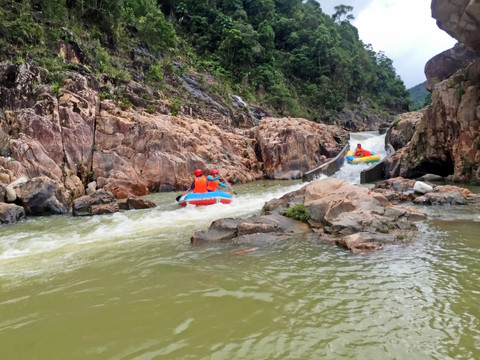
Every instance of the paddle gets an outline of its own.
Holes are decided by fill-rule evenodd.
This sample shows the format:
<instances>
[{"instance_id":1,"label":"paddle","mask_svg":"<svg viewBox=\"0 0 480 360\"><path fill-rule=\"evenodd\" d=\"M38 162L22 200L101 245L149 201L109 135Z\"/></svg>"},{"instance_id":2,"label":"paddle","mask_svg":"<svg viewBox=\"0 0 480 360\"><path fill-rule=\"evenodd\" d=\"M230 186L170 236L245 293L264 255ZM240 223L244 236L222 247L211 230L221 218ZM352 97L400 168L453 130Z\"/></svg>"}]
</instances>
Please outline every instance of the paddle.
<instances>
[{"instance_id":1,"label":"paddle","mask_svg":"<svg viewBox=\"0 0 480 360\"><path fill-rule=\"evenodd\" d=\"M219 173L219 175L222 181L226 183L229 188L230 186L230 188L235 195L238 195L231 185L227 182L225 178Z\"/></svg>"}]
</instances>

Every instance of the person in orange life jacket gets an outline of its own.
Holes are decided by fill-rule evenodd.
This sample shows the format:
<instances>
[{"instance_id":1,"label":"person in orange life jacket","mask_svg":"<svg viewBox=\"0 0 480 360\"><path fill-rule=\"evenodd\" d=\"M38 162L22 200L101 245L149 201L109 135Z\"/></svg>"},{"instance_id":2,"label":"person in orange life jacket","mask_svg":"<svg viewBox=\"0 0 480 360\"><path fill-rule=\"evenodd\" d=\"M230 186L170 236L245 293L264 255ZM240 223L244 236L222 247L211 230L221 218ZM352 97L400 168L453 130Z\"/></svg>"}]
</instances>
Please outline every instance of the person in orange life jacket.
<instances>
[{"instance_id":1,"label":"person in orange life jacket","mask_svg":"<svg viewBox=\"0 0 480 360\"><path fill-rule=\"evenodd\" d=\"M207 191L210 192L216 191L216 189L219 185L225 188L227 187L227 185L219 181L220 178L218 170L214 169L212 169L210 174L207 178Z\"/></svg>"},{"instance_id":2,"label":"person in orange life jacket","mask_svg":"<svg viewBox=\"0 0 480 360\"><path fill-rule=\"evenodd\" d=\"M195 178L193 183L192 183L187 191L192 191L192 189L194 193L206 193L207 191L207 181L205 177L203 175L203 171L200 169L196 169L194 172Z\"/></svg>"},{"instance_id":3,"label":"person in orange life jacket","mask_svg":"<svg viewBox=\"0 0 480 360\"><path fill-rule=\"evenodd\" d=\"M369 152L369 151L362 148L361 145L362 144L357 144L356 150L354 155L358 157L364 157L373 155Z\"/></svg>"}]
</instances>

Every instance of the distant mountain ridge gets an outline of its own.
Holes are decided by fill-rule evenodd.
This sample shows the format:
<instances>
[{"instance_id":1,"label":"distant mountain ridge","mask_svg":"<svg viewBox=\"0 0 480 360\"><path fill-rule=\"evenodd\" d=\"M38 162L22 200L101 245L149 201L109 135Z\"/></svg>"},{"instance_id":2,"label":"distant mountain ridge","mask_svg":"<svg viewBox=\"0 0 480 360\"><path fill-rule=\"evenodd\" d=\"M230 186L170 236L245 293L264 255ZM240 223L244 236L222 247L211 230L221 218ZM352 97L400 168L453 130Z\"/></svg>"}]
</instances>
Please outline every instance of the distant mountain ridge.
<instances>
[{"instance_id":1,"label":"distant mountain ridge","mask_svg":"<svg viewBox=\"0 0 480 360\"><path fill-rule=\"evenodd\" d=\"M427 80L409 89L408 90L410 94L410 98L412 99L412 109L410 110L417 110L422 108L427 105L424 101L428 98L430 98L430 103L431 101L431 95L426 89Z\"/></svg>"}]
</instances>

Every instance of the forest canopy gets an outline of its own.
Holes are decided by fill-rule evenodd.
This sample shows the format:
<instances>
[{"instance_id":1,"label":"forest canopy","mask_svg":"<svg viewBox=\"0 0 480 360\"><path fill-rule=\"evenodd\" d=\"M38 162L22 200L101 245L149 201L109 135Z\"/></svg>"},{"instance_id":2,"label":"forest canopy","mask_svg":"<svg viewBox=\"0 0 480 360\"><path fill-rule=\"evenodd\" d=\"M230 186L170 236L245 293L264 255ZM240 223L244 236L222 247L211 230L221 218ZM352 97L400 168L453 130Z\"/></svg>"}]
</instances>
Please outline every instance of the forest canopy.
<instances>
[{"instance_id":1,"label":"forest canopy","mask_svg":"<svg viewBox=\"0 0 480 360\"><path fill-rule=\"evenodd\" d=\"M22 61L29 57L53 71L61 71L67 64L51 54L63 40L82 44L89 66L96 72L125 77L138 70L128 61L129 55L138 48L146 49L154 60L149 69L141 69L145 74L145 79L155 79L162 87L162 77L174 69L173 63L181 63L183 69L213 75L227 89L237 93L251 101L282 114L302 115L317 120L321 114L335 113L345 108L367 104L371 107L392 113L408 110L409 94L393 67L392 61L381 52L377 53L359 39L357 29L351 24L353 7L343 5L337 6L335 14L331 17L323 13L320 3L314 0L68 0L34 0L14 1L0 0L0 60Z\"/></svg>"}]
</instances>

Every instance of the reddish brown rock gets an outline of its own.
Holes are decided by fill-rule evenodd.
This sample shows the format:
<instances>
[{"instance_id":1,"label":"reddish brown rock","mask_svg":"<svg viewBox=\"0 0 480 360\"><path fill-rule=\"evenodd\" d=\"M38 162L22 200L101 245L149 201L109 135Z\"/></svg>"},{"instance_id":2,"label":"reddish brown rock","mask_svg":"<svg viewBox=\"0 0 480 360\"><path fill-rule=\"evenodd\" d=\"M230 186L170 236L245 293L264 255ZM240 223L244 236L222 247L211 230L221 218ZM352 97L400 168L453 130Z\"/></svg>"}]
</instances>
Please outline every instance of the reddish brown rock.
<instances>
[{"instance_id":1,"label":"reddish brown rock","mask_svg":"<svg viewBox=\"0 0 480 360\"><path fill-rule=\"evenodd\" d=\"M376 237L372 234L368 233L356 233L340 238L335 241L337 244L350 250L356 254L366 253L381 250L383 249L383 245L378 241L376 241Z\"/></svg>"},{"instance_id":2,"label":"reddish brown rock","mask_svg":"<svg viewBox=\"0 0 480 360\"><path fill-rule=\"evenodd\" d=\"M423 116L423 111L415 111L413 112L405 113L397 116L396 118L388 130L386 136L386 142L390 143L396 151L397 150L405 146L412 138L415 131Z\"/></svg>"},{"instance_id":3,"label":"reddish brown rock","mask_svg":"<svg viewBox=\"0 0 480 360\"><path fill-rule=\"evenodd\" d=\"M167 101L152 100L157 94L132 81L122 84L122 96L137 107L136 109L118 99L99 101L100 81L92 77L70 72L59 90L47 85L34 86L34 81L42 82L42 71L32 66L17 67L3 64L0 68L0 76L7 80L0 87L0 99L4 103L15 95L23 100L8 104L0 115L0 152L13 156L14 162L0 161L1 181L8 184L20 177L31 178L43 175L62 183L68 193L67 198L82 196L88 183L95 180L98 186L121 198L144 195L153 192L186 189L191 183L193 170L199 168L207 172L214 168L218 169L224 180L232 183L253 181L267 177L281 179L300 178L304 172L316 167L339 151L341 141L349 135L337 127L318 124L302 119L283 119L265 118L254 130L247 128L254 124L246 118L240 121L236 113L218 113L225 106L219 103L205 113L216 113L219 117L206 120L183 115L179 117L166 114ZM144 111L148 105L163 111ZM242 122L244 129L234 128L232 124ZM121 96L112 91L113 96ZM192 115L200 112L192 111Z\"/></svg>"},{"instance_id":4,"label":"reddish brown rock","mask_svg":"<svg viewBox=\"0 0 480 360\"><path fill-rule=\"evenodd\" d=\"M473 182L480 182L480 63L480 58L472 63L465 69L458 72L451 78L435 85L432 97L432 103L426 110L410 142L385 163L385 170L387 177L393 177L400 176L408 178L416 178L426 174L435 174L445 177L453 174L453 180L460 183Z\"/></svg>"},{"instance_id":5,"label":"reddish brown rock","mask_svg":"<svg viewBox=\"0 0 480 360\"><path fill-rule=\"evenodd\" d=\"M81 197L77 199L73 202L72 211L72 216L89 216L94 215L109 214L114 213L119 211L119 206L114 195L104 191L98 191L93 195L86 195Z\"/></svg>"},{"instance_id":6,"label":"reddish brown rock","mask_svg":"<svg viewBox=\"0 0 480 360\"><path fill-rule=\"evenodd\" d=\"M326 178L308 184L299 190L285 195L279 199L275 199L265 204L262 214L245 219L223 219L215 221L208 230L195 233L191 240L193 244L199 244L207 242L227 242L234 245L263 247L300 236L307 236L339 244L357 253L381 250L385 244L399 244L413 239L417 229L414 223L425 219L424 215L416 209L406 206L397 206L393 205L379 193L355 186L338 179ZM300 204L304 205L311 218L306 222L298 221L286 216L286 210Z\"/></svg>"},{"instance_id":7,"label":"reddish brown rock","mask_svg":"<svg viewBox=\"0 0 480 360\"><path fill-rule=\"evenodd\" d=\"M129 111L121 111L112 103L103 101L100 115L97 119L96 148L93 159L93 168L99 187L105 186L116 193L141 196L151 191L163 191L187 188L191 184L193 169L200 168L206 172L215 167L231 182L244 182L262 178L263 174L253 149L250 145L254 140L240 135L228 133L203 120L186 118L179 118L167 115L154 115ZM122 185L117 181L124 181L125 188L121 191ZM132 184L138 185L135 189Z\"/></svg>"},{"instance_id":8,"label":"reddish brown rock","mask_svg":"<svg viewBox=\"0 0 480 360\"><path fill-rule=\"evenodd\" d=\"M127 199L126 203L127 207L128 210L139 209L144 209L153 208L157 205L154 202L143 198L137 197L132 197Z\"/></svg>"},{"instance_id":9,"label":"reddish brown rock","mask_svg":"<svg viewBox=\"0 0 480 360\"><path fill-rule=\"evenodd\" d=\"M343 146L340 142L341 139L347 139L349 134L335 126L315 123L306 119L290 118L263 118L260 122L259 126L253 129L267 178L274 179L297 179L302 177L304 172L314 169L339 153Z\"/></svg>"}]
</instances>

